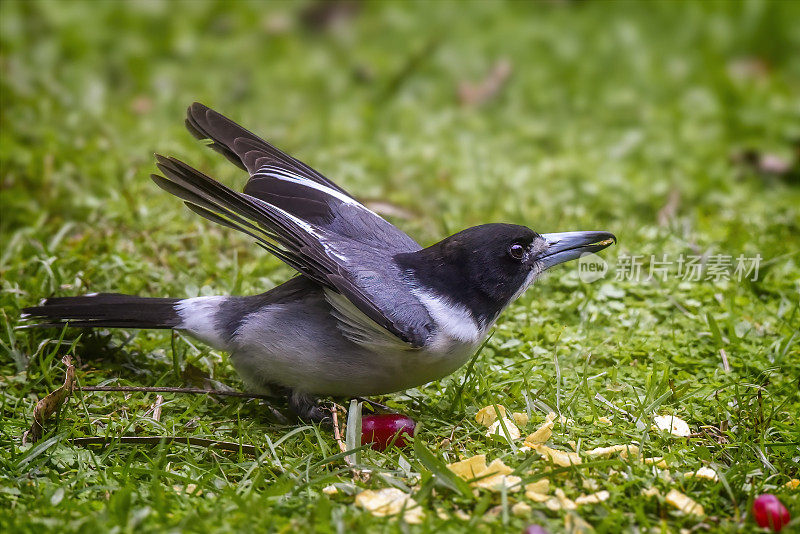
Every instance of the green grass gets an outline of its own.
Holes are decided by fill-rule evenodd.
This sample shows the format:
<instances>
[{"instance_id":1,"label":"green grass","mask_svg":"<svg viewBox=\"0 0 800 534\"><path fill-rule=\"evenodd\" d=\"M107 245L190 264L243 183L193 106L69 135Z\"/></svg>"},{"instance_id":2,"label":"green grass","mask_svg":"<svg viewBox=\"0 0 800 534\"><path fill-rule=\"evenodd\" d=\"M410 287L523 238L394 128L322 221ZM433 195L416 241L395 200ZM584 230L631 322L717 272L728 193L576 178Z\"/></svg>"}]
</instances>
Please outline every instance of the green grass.
<instances>
[{"instance_id":1,"label":"green grass","mask_svg":"<svg viewBox=\"0 0 800 534\"><path fill-rule=\"evenodd\" d=\"M800 9L792 2L697 3L693 2L370 3L326 29L307 25L303 5L247 3L4 2L0 3L0 67L2 71L0 262L0 532L302 531L519 531L531 521L563 531L565 515L577 515L601 532L697 529L752 531L749 508L758 493L774 492L800 517L800 493L782 485L800 474L800 395L800 197L797 148L800 137ZM184 109L196 99L220 110L314 166L363 200L381 199L411 214L391 220L426 245L469 225L497 221L526 224L541 232L607 228L620 242L602 254L613 264L624 255L762 255L757 281L683 282L673 273L664 281L579 281L575 264L553 271L506 312L471 369L414 390L380 399L420 422L419 451L360 452L362 465L374 471L369 483L355 481L325 428L280 425L259 402L166 394L160 423L151 418L155 394L76 393L36 445L21 445L36 402L63 381L62 355L69 352L81 359L76 374L81 385L183 386L182 368L197 368L218 382L242 388L225 355L163 332L17 330L20 309L46 296L111 290L156 297L261 292L287 279L292 272L243 237L201 220L150 182L154 151L179 157L239 188L246 178L217 154L199 145L182 127ZM492 402L531 415L530 433L553 408L574 422L557 428L550 445L564 450L637 442L647 456L665 456L671 476L635 462L594 460L551 476L573 498L588 477L612 494L608 501L566 514L533 502L530 519L508 513L521 494L468 493L449 487L441 463L480 453L502 459L529 479L545 474L545 461L487 437L473 415ZM346 490L331 498L320 491L331 483L408 489L427 511L423 526L410 526L360 510ZM72 437L127 435L195 436L255 445L258 456L183 445L73 447ZM503 89L481 106L463 106L456 97L459 82L480 80L503 57L514 69ZM682 515L660 499L641 496L649 488L682 490L706 508L704 520ZM746 149L792 162L795 170L776 176L744 164L735 155ZM654 413L679 415L696 431L691 438L670 437L648 430ZM681 474L705 465L719 470L721 482L685 479ZM658 212L677 194L672 216L659 225ZM723 370L720 349L728 355L730 372ZM613 427L597 423L600 416L613 417Z\"/></svg>"}]
</instances>

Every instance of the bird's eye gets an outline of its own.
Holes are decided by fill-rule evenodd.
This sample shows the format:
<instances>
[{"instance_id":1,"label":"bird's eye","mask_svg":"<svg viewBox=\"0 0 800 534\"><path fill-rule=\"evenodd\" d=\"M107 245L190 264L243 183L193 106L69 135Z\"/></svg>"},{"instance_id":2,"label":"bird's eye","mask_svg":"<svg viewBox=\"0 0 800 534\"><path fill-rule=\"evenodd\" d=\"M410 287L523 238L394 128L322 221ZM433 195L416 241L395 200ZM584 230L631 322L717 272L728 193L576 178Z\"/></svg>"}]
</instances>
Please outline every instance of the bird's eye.
<instances>
[{"instance_id":1,"label":"bird's eye","mask_svg":"<svg viewBox=\"0 0 800 534\"><path fill-rule=\"evenodd\" d=\"M518 244L513 244L509 249L509 255L513 258L518 260L522 259L524 255L525 249L522 245Z\"/></svg>"}]
</instances>

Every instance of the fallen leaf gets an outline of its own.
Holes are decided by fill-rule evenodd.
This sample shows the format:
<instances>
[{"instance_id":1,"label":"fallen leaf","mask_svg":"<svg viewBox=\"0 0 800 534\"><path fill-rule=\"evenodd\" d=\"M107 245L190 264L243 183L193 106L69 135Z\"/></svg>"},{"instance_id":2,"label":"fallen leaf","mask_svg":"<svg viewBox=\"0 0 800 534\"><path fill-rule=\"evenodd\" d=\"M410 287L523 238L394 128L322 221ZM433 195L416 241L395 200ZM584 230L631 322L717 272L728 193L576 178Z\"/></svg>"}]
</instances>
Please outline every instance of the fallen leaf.
<instances>
[{"instance_id":1,"label":"fallen leaf","mask_svg":"<svg viewBox=\"0 0 800 534\"><path fill-rule=\"evenodd\" d=\"M24 445L29 438L32 443L37 442L42 436L44 432L44 424L48 418L62 406L71 393L75 384L74 369L69 355L65 355L61 361L67 366L63 385L58 388L36 403L34 410L33 417L34 420L29 430L24 433L21 438Z\"/></svg>"},{"instance_id":2,"label":"fallen leaf","mask_svg":"<svg viewBox=\"0 0 800 534\"><path fill-rule=\"evenodd\" d=\"M655 426L658 430L667 431L676 436L683 437L688 437L691 433L687 422L676 416L670 415L665 415L663 416L656 416L654 420Z\"/></svg>"},{"instance_id":3,"label":"fallen leaf","mask_svg":"<svg viewBox=\"0 0 800 534\"><path fill-rule=\"evenodd\" d=\"M575 504L579 505L592 504L596 504L602 502L606 500L610 497L610 493L606 490L602 490L595 493L580 496L575 499Z\"/></svg>"},{"instance_id":4,"label":"fallen leaf","mask_svg":"<svg viewBox=\"0 0 800 534\"><path fill-rule=\"evenodd\" d=\"M582 463L580 456L576 453L557 450L543 445L536 445L532 448L542 456L547 457L555 464L563 467L567 467L571 465L577 465Z\"/></svg>"},{"instance_id":5,"label":"fallen leaf","mask_svg":"<svg viewBox=\"0 0 800 534\"><path fill-rule=\"evenodd\" d=\"M497 412L494 405L489 405L479 410L476 414L475 418L478 423L489 428L498 418ZM504 406L500 405L498 407L501 417L505 418L506 414L506 410Z\"/></svg>"},{"instance_id":6,"label":"fallen leaf","mask_svg":"<svg viewBox=\"0 0 800 534\"><path fill-rule=\"evenodd\" d=\"M690 478L692 477L706 479L714 481L719 481L719 478L717 474L714 470L707 467L702 467L694 472L690 472L684 473L684 477Z\"/></svg>"},{"instance_id":7,"label":"fallen leaf","mask_svg":"<svg viewBox=\"0 0 800 534\"><path fill-rule=\"evenodd\" d=\"M497 94L504 86L512 70L511 63L505 59L500 59L495 63L487 74L484 80L478 83L463 82L459 84L458 91L459 99L462 105L470 106L479 105L489 100Z\"/></svg>"},{"instance_id":8,"label":"fallen leaf","mask_svg":"<svg viewBox=\"0 0 800 534\"><path fill-rule=\"evenodd\" d=\"M704 516L705 515L703 507L688 496L675 489L671 489L665 498L666 502L688 515Z\"/></svg>"},{"instance_id":9,"label":"fallen leaf","mask_svg":"<svg viewBox=\"0 0 800 534\"><path fill-rule=\"evenodd\" d=\"M405 522L411 524L421 524L424 514L422 509L411 496L396 488L386 488L378 490L367 490L363 491L356 496L355 504L363 508L376 517L393 516L403 512L403 517Z\"/></svg>"},{"instance_id":10,"label":"fallen leaf","mask_svg":"<svg viewBox=\"0 0 800 534\"><path fill-rule=\"evenodd\" d=\"M552 435L552 431L554 424L553 420L548 419L534 432L525 438L525 444L533 448L534 445L544 443L549 440Z\"/></svg>"},{"instance_id":11,"label":"fallen leaf","mask_svg":"<svg viewBox=\"0 0 800 534\"><path fill-rule=\"evenodd\" d=\"M529 421L529 417L527 413L513 412L512 416L515 422L519 427L523 427L527 425Z\"/></svg>"}]
</instances>

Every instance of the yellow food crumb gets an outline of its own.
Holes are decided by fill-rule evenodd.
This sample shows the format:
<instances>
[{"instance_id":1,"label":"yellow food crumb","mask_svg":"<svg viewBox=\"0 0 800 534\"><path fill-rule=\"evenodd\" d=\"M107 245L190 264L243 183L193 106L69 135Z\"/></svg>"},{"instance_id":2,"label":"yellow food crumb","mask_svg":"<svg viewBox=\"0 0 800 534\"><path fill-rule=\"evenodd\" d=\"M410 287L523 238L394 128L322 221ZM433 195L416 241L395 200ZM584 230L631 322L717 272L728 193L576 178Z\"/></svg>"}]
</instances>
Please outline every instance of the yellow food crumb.
<instances>
[{"instance_id":1,"label":"yellow food crumb","mask_svg":"<svg viewBox=\"0 0 800 534\"><path fill-rule=\"evenodd\" d=\"M511 414L514 420L519 427L523 427L527 425L530 419L527 413L515 412Z\"/></svg>"},{"instance_id":2,"label":"yellow food crumb","mask_svg":"<svg viewBox=\"0 0 800 534\"><path fill-rule=\"evenodd\" d=\"M552 431L554 424L552 420L547 419L537 430L525 438L525 444L532 447L537 444L543 443L549 440L552 435Z\"/></svg>"},{"instance_id":3,"label":"yellow food crumb","mask_svg":"<svg viewBox=\"0 0 800 534\"><path fill-rule=\"evenodd\" d=\"M661 457L648 457L643 460L646 465L654 465L662 469L667 469L668 465L665 460Z\"/></svg>"},{"instance_id":4,"label":"yellow food crumb","mask_svg":"<svg viewBox=\"0 0 800 534\"><path fill-rule=\"evenodd\" d=\"M665 498L666 502L688 515L704 516L705 515L703 507L688 496L674 489L671 489Z\"/></svg>"},{"instance_id":5,"label":"yellow food crumb","mask_svg":"<svg viewBox=\"0 0 800 534\"><path fill-rule=\"evenodd\" d=\"M562 467L567 467L571 465L577 465L582 463L580 456L576 453L557 450L543 445L536 445L532 448L542 456L548 457L553 463Z\"/></svg>"},{"instance_id":6,"label":"yellow food crumb","mask_svg":"<svg viewBox=\"0 0 800 534\"><path fill-rule=\"evenodd\" d=\"M688 472L683 475L688 478L690 477L706 479L714 481L718 481L719 477L715 471L707 467L702 467L694 472Z\"/></svg>"},{"instance_id":7,"label":"yellow food crumb","mask_svg":"<svg viewBox=\"0 0 800 534\"><path fill-rule=\"evenodd\" d=\"M784 485L786 488L794 490L800 487L800 480L796 479L792 479L789 481Z\"/></svg>"},{"instance_id":8,"label":"yellow food crumb","mask_svg":"<svg viewBox=\"0 0 800 534\"><path fill-rule=\"evenodd\" d=\"M508 440L515 440L520 438L521 434L520 429L509 419L503 418L497 420L489 426L486 434L488 438L494 435L499 436ZM507 430L508 434L505 434Z\"/></svg>"},{"instance_id":9,"label":"yellow food crumb","mask_svg":"<svg viewBox=\"0 0 800 534\"><path fill-rule=\"evenodd\" d=\"M516 517L522 518L526 518L530 516L532 511L532 507L524 502L518 502L511 507L511 513Z\"/></svg>"},{"instance_id":10,"label":"yellow food crumb","mask_svg":"<svg viewBox=\"0 0 800 534\"><path fill-rule=\"evenodd\" d=\"M337 486L331 485L327 485L329 486L325 486L322 490L323 493L330 496L338 493L338 488L335 487Z\"/></svg>"},{"instance_id":11,"label":"yellow food crumb","mask_svg":"<svg viewBox=\"0 0 800 534\"><path fill-rule=\"evenodd\" d=\"M479 410L476 414L475 418L478 423L484 426L489 427L498 419L498 415L494 405L489 405ZM500 417L506 417L506 410L504 406L498 404L498 408L500 413Z\"/></svg>"},{"instance_id":12,"label":"yellow food crumb","mask_svg":"<svg viewBox=\"0 0 800 534\"><path fill-rule=\"evenodd\" d=\"M596 504L602 502L606 500L610 497L610 493L606 490L602 490L595 493L590 494L586 495L582 495L575 499L575 503L580 506L586 504Z\"/></svg>"},{"instance_id":13,"label":"yellow food crumb","mask_svg":"<svg viewBox=\"0 0 800 534\"><path fill-rule=\"evenodd\" d=\"M610 419L604 416L602 416L598 418L598 423L604 424L607 425L613 425L613 421Z\"/></svg>"},{"instance_id":14,"label":"yellow food crumb","mask_svg":"<svg viewBox=\"0 0 800 534\"><path fill-rule=\"evenodd\" d=\"M405 522L411 524L417 524L421 523L424 516L424 512L417 502L407 494L396 488L386 488L379 490L367 490L363 491L356 496L355 504L368 511L374 516L379 517L397 515L402 511Z\"/></svg>"}]
</instances>

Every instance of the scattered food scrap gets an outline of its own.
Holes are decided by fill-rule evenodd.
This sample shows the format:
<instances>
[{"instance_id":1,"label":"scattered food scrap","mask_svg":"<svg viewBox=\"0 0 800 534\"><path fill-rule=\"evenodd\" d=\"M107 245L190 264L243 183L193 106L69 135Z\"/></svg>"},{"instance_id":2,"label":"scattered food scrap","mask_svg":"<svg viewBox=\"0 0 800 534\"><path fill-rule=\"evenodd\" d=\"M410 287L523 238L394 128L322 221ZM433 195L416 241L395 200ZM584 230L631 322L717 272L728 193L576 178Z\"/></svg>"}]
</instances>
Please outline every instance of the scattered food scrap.
<instances>
[{"instance_id":1,"label":"scattered food scrap","mask_svg":"<svg viewBox=\"0 0 800 534\"><path fill-rule=\"evenodd\" d=\"M643 460L646 465L654 465L662 469L666 469L668 466L667 462L661 457L648 457Z\"/></svg>"},{"instance_id":2,"label":"scattered food scrap","mask_svg":"<svg viewBox=\"0 0 800 534\"><path fill-rule=\"evenodd\" d=\"M323 488L322 491L325 495L331 496L334 495L338 493L338 487L337 489L335 485L328 485Z\"/></svg>"},{"instance_id":3,"label":"scattered food scrap","mask_svg":"<svg viewBox=\"0 0 800 534\"><path fill-rule=\"evenodd\" d=\"M580 456L574 452L569 452L553 449L544 445L536 444L532 448L543 457L547 457L554 463L562 467L567 467L573 465L577 465L582 463Z\"/></svg>"},{"instance_id":4,"label":"scattered food scrap","mask_svg":"<svg viewBox=\"0 0 800 534\"><path fill-rule=\"evenodd\" d=\"M608 425L613 425L613 421L607 417L603 416L602 416L597 419L598 423Z\"/></svg>"},{"instance_id":5,"label":"scattered food scrap","mask_svg":"<svg viewBox=\"0 0 800 534\"><path fill-rule=\"evenodd\" d=\"M714 481L719 481L719 477L715 471L707 467L702 467L696 471L692 472L688 472L683 475L689 479L690 477L706 479Z\"/></svg>"},{"instance_id":6,"label":"scattered food scrap","mask_svg":"<svg viewBox=\"0 0 800 534\"><path fill-rule=\"evenodd\" d=\"M596 504L605 501L610 498L610 494L607 490L602 490L595 493L590 494L586 495L582 495L575 499L575 503L579 506L587 504Z\"/></svg>"},{"instance_id":7,"label":"scattered food scrap","mask_svg":"<svg viewBox=\"0 0 800 534\"><path fill-rule=\"evenodd\" d=\"M666 415L662 416L656 416L654 420L656 429L669 432L673 435L681 437L688 437L691 433L687 422L676 416L670 415Z\"/></svg>"},{"instance_id":8,"label":"scattered food scrap","mask_svg":"<svg viewBox=\"0 0 800 534\"><path fill-rule=\"evenodd\" d=\"M789 489L794 490L800 487L800 480L795 478L796 479L792 479L785 484L784 486Z\"/></svg>"},{"instance_id":9,"label":"scattered food scrap","mask_svg":"<svg viewBox=\"0 0 800 534\"><path fill-rule=\"evenodd\" d=\"M482 454L474 456L458 462L452 463L446 466L455 474L465 480L469 481L472 487L483 488L492 491L502 491L504 486L507 490L515 491L521 489L521 478L510 474L514 471L499 459L493 460L490 464L486 465L486 456Z\"/></svg>"},{"instance_id":10,"label":"scattered food scrap","mask_svg":"<svg viewBox=\"0 0 800 534\"><path fill-rule=\"evenodd\" d=\"M624 458L633 457L639 457L639 447L635 445L614 445L607 447L600 447L584 452L587 456L607 458L615 454L619 453L620 457Z\"/></svg>"},{"instance_id":11,"label":"scattered food scrap","mask_svg":"<svg viewBox=\"0 0 800 534\"><path fill-rule=\"evenodd\" d=\"M490 405L483 408L477 412L475 418L478 423L489 428L498 418L498 414L494 405ZM500 413L500 417L505 418L506 414L506 410L504 406L498 404L498 409Z\"/></svg>"},{"instance_id":12,"label":"scattered food scrap","mask_svg":"<svg viewBox=\"0 0 800 534\"><path fill-rule=\"evenodd\" d=\"M573 510L577 509L577 504L566 496L564 492L560 487L555 490L555 497L551 497L545 502L545 506L552 511L567 510Z\"/></svg>"},{"instance_id":13,"label":"scattered food scrap","mask_svg":"<svg viewBox=\"0 0 800 534\"><path fill-rule=\"evenodd\" d=\"M527 425L529 421L529 417L526 413L514 412L512 416L515 422L519 427L523 427Z\"/></svg>"},{"instance_id":14,"label":"scattered food scrap","mask_svg":"<svg viewBox=\"0 0 800 534\"><path fill-rule=\"evenodd\" d=\"M486 433L487 437L495 436L499 436L505 439L516 440L520 438L521 432L514 422L507 418L503 418L497 420L493 423L489 427ZM505 434L507 430L508 434Z\"/></svg>"},{"instance_id":15,"label":"scattered food scrap","mask_svg":"<svg viewBox=\"0 0 800 534\"><path fill-rule=\"evenodd\" d=\"M688 515L704 516L705 514L703 507L688 496L675 489L671 489L665 498L666 502L684 513Z\"/></svg>"},{"instance_id":16,"label":"scattered food scrap","mask_svg":"<svg viewBox=\"0 0 800 534\"><path fill-rule=\"evenodd\" d=\"M424 513L422 509L411 496L396 488L386 488L378 490L365 490L358 494L355 501L355 504L368 511L374 516L379 517L398 515L402 512L404 521L410 524L417 524L421 523L424 517Z\"/></svg>"},{"instance_id":17,"label":"scattered food scrap","mask_svg":"<svg viewBox=\"0 0 800 534\"><path fill-rule=\"evenodd\" d=\"M524 502L518 502L511 507L511 511L514 516L521 518L525 518L530 516L532 511L532 507Z\"/></svg>"},{"instance_id":18,"label":"scattered food scrap","mask_svg":"<svg viewBox=\"0 0 800 534\"><path fill-rule=\"evenodd\" d=\"M547 494L549 490L550 483L549 479L541 479L533 483L530 483L525 486L525 496L529 499L535 502L545 502L550 498Z\"/></svg>"},{"instance_id":19,"label":"scattered food scrap","mask_svg":"<svg viewBox=\"0 0 800 534\"><path fill-rule=\"evenodd\" d=\"M552 435L552 431L554 424L553 420L547 418L546 421L534 432L525 438L525 444L533 449L535 445L544 443L549 440Z\"/></svg>"}]
</instances>

